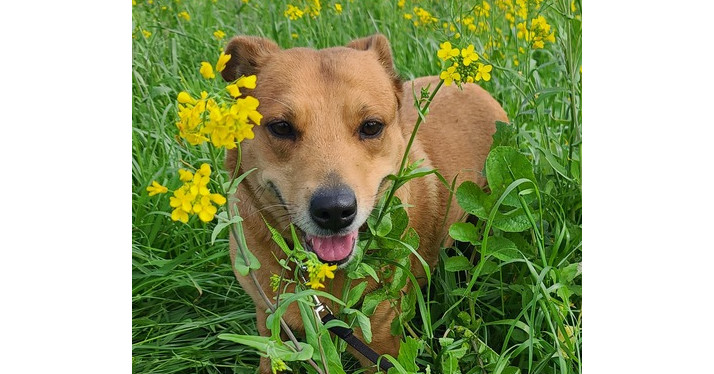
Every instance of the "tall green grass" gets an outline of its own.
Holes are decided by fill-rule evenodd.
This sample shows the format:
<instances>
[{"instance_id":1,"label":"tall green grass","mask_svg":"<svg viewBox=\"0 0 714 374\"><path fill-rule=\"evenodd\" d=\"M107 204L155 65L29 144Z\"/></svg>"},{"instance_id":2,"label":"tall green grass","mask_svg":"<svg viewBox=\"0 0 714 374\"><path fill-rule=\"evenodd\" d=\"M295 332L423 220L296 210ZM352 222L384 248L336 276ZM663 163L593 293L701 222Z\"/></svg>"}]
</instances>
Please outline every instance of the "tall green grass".
<instances>
[{"instance_id":1,"label":"tall green grass","mask_svg":"<svg viewBox=\"0 0 714 374\"><path fill-rule=\"evenodd\" d=\"M146 188L153 180L175 188L181 160L197 161L200 153L176 146L176 95L201 80L198 70L201 61L214 61L228 38L237 34L261 35L275 40L281 47L307 46L317 48L343 45L355 38L379 32L390 38L397 70L406 79L440 72L436 51L444 40L472 42L483 59L494 65L491 81L479 83L502 104L513 125L498 132L497 144L516 148L530 163L534 182L514 186L526 201L532 225L522 232L487 231L487 220L476 223L476 232L488 232L491 244L513 243L517 251L483 252L481 237L445 250L435 271L428 301L434 341L426 341L418 326L425 316L418 315L408 328L431 349L420 354L416 362L423 368L429 365L433 372L447 370L452 359L460 363L462 371L472 373L501 372L562 373L581 372L581 263L582 258L580 24L580 4L567 1L544 1L532 15L543 14L555 32L555 43L546 43L545 49L518 51L523 46L492 0L488 29L475 33L456 20L469 14L475 2L407 1L402 9L396 1L371 2L343 1L340 15L331 2L322 2L320 16L290 20L283 15L289 1L167 1L139 2L133 7L132 112L133 262L132 323L133 369L135 373L213 373L254 372L260 358L251 349L216 338L219 333L256 334L254 307L233 276L225 234L210 246L212 224L172 222L167 198L147 197ZM414 7L421 7L440 20L432 27L416 26L402 14L413 14ZM479 264L476 268L457 268L448 258L463 256ZM455 24L462 39L456 39L443 22ZM224 40L215 40L215 30L226 32ZM191 20L177 16L186 10ZM308 2L290 3L304 7ZM491 35L494 47L487 45Z\"/></svg>"}]
</instances>

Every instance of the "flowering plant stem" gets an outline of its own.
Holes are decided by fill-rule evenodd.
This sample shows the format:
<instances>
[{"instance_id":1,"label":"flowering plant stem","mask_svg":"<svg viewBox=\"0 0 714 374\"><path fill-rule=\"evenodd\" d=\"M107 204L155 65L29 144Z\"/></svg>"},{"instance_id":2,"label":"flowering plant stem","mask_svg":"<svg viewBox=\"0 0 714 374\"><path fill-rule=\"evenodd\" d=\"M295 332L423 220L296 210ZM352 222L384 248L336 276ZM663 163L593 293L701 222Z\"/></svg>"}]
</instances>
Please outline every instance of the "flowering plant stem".
<instances>
[{"instance_id":1,"label":"flowering plant stem","mask_svg":"<svg viewBox=\"0 0 714 374\"><path fill-rule=\"evenodd\" d=\"M386 212L397 190L401 185L400 180L404 175L409 154L419 128L425 117L427 115L429 106L436 94L442 86L445 80L440 79L437 85L423 105L417 108L419 114L413 130L404 152L397 175L397 179L393 181L392 185L388 193L386 200L379 213L375 226L378 227ZM367 250L372 241L373 236L370 236L364 248ZM347 290L345 287L345 293Z\"/></svg>"},{"instance_id":2,"label":"flowering plant stem","mask_svg":"<svg viewBox=\"0 0 714 374\"><path fill-rule=\"evenodd\" d=\"M236 241L237 243L238 253L243 259L248 266L250 266L250 260L246 253L247 249L247 246L241 222L231 225L231 233ZM272 312L275 312L276 307L267 296L261 286L257 278L254 270L249 268L249 276L258 291L261 298ZM301 345L290 328L281 316L280 323L285 333L295 346L297 351L302 351ZM306 361L320 374L324 373L319 367L311 358ZM230 207L227 209L229 221L232 217ZM236 214L238 214L236 206Z\"/></svg>"},{"instance_id":3,"label":"flowering plant stem","mask_svg":"<svg viewBox=\"0 0 714 374\"><path fill-rule=\"evenodd\" d=\"M241 221L234 224L230 225L230 231L237 244L237 255L241 256L243 260L249 268L249 276L258 291L261 298L273 313L278 308L265 293L257 278L254 270L250 268L251 264L250 258L247 254L247 245ZM297 352L302 351L301 345L290 328L281 316L280 323L284 332L293 343ZM230 176L231 180L228 191L232 189L233 183L236 181L241 159L241 151L239 143L237 150L238 153L236 165ZM308 363L316 370L318 374L323 374L323 372L319 367L312 359L307 359ZM216 153L213 147L208 147L214 164L218 166ZM232 220L234 216L230 210L231 205L229 200L227 211L228 222ZM234 205L235 215L239 216L238 208ZM219 182L220 188L223 188L223 184ZM221 192L226 196L226 191ZM324 353L322 353L323 359L324 362Z\"/></svg>"}]
</instances>

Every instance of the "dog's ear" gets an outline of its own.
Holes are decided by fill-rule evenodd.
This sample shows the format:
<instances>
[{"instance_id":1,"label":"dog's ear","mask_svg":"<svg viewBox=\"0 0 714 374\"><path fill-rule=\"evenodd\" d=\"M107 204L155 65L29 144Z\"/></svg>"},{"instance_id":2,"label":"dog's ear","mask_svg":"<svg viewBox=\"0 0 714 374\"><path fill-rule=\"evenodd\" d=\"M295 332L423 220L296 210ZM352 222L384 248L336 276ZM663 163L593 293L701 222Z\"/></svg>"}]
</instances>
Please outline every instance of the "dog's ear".
<instances>
[{"instance_id":1,"label":"dog's ear","mask_svg":"<svg viewBox=\"0 0 714 374\"><path fill-rule=\"evenodd\" d=\"M402 88L402 82L397 73L394 67L390 44L387 38L382 34L375 34L370 36L354 40L347 44L347 47L358 50L371 51L376 54L378 60L390 76L392 80L399 106L401 106Z\"/></svg>"},{"instance_id":2,"label":"dog's ear","mask_svg":"<svg viewBox=\"0 0 714 374\"><path fill-rule=\"evenodd\" d=\"M227 63L225 68L221 73L224 80L231 82L243 75L252 75L257 73L264 60L272 54L280 49L276 43L268 39L258 37L246 36L236 36L230 40L225 50L225 55L231 55L230 59Z\"/></svg>"},{"instance_id":3,"label":"dog's ear","mask_svg":"<svg viewBox=\"0 0 714 374\"><path fill-rule=\"evenodd\" d=\"M382 34L375 34L370 36L354 40L347 44L347 47L359 50L371 51L375 53L379 61L390 74L397 76L393 64L393 60L390 45L387 38Z\"/></svg>"}]
</instances>

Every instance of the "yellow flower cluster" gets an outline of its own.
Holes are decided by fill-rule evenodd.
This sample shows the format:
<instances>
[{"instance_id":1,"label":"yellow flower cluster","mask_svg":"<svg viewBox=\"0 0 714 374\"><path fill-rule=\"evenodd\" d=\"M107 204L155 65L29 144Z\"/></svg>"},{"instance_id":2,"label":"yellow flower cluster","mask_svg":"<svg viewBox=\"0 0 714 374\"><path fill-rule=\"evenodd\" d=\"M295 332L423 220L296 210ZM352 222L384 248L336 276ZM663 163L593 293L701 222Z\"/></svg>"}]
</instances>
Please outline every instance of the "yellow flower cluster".
<instances>
[{"instance_id":1,"label":"yellow flower cluster","mask_svg":"<svg viewBox=\"0 0 714 374\"><path fill-rule=\"evenodd\" d=\"M307 13L313 18L317 18L320 14L322 8L320 0L308 0L309 5L307 5L303 8L290 4L288 4L286 9L283 14L287 18L294 21L303 17ZM338 14L342 13L342 8L341 4L335 4L335 9Z\"/></svg>"},{"instance_id":2,"label":"yellow flower cluster","mask_svg":"<svg viewBox=\"0 0 714 374\"><path fill-rule=\"evenodd\" d=\"M201 62L201 66L199 71L205 79L211 79L215 78L215 74L214 74L212 65L208 62L205 61ZM230 59L232 55L227 55L222 51L216 64L216 71L221 72L224 70L227 63Z\"/></svg>"},{"instance_id":3,"label":"yellow flower cluster","mask_svg":"<svg viewBox=\"0 0 714 374\"><path fill-rule=\"evenodd\" d=\"M524 39L535 49L540 49L544 48L546 42L554 43L555 39L554 32L551 32L551 27L543 16L541 15L536 18L531 19L531 23L529 28L526 27L526 22L522 22L517 25L517 38Z\"/></svg>"},{"instance_id":4,"label":"yellow flower cluster","mask_svg":"<svg viewBox=\"0 0 714 374\"><path fill-rule=\"evenodd\" d=\"M220 206L226 204L226 198L219 194L211 193L207 186L210 181L211 167L205 162L195 174L188 170L180 169L179 172L180 180L185 183L178 189L174 191L173 195L170 199L170 206L174 208L171 215L172 220L187 223L190 214L197 214L200 220L206 222L210 222L214 218L217 208L213 204Z\"/></svg>"},{"instance_id":5,"label":"yellow flower cluster","mask_svg":"<svg viewBox=\"0 0 714 374\"><path fill-rule=\"evenodd\" d=\"M177 125L181 137L185 139L192 145L198 145L210 139L211 143L216 147L224 146L228 149L235 148L237 143L254 138L253 123L259 125L263 116L257 111L260 102L252 96L237 99L229 105L225 103L219 104L215 99L207 97L207 93L203 91L200 99L193 99L187 92L181 92L178 97L179 105L179 121ZM235 98L241 95L240 88L255 88L255 76L242 77L232 84L226 87L227 91Z\"/></svg>"},{"instance_id":6,"label":"yellow flower cluster","mask_svg":"<svg viewBox=\"0 0 714 374\"><path fill-rule=\"evenodd\" d=\"M453 48L449 41L440 44L440 48L436 55L445 63L445 69L440 73L440 78L444 80L444 84L448 86L454 83L460 86L464 82L473 83L481 80L490 81L492 66L481 63L476 63L479 59L478 55L474 50L474 46L470 45L465 49Z\"/></svg>"},{"instance_id":7,"label":"yellow flower cluster","mask_svg":"<svg viewBox=\"0 0 714 374\"><path fill-rule=\"evenodd\" d=\"M252 131L254 124L259 125L263 116L258 112L259 101L251 96L241 97L240 88L256 89L256 75L243 76L226 87L226 90L233 99L228 103L208 97L208 93L203 90L199 98L195 98L185 91L179 93L177 98L179 120L176 124L179 130L179 135L193 145L197 145L209 140L216 147L225 146L228 150L233 148L245 139L251 139L255 136ZM201 73L207 80L215 77L212 67L208 62L202 62ZM231 55L221 54L216 65L216 71L222 71L229 60Z\"/></svg>"},{"instance_id":8,"label":"yellow flower cluster","mask_svg":"<svg viewBox=\"0 0 714 374\"><path fill-rule=\"evenodd\" d=\"M337 265L329 265L322 263L317 260L309 259L307 265L309 276L309 281L305 284L309 286L313 289L317 289L325 287L323 283L326 278L333 279L335 274L333 272L337 269Z\"/></svg>"},{"instance_id":9,"label":"yellow flower cluster","mask_svg":"<svg viewBox=\"0 0 714 374\"><path fill-rule=\"evenodd\" d=\"M211 168L205 162L195 174L188 170L179 169L179 177L184 183L181 187L173 192L173 196L170 199L170 206L174 208L171 215L172 220L187 223L190 214L197 214L202 221L209 222L214 218L217 208L213 204L220 206L226 204L226 198L219 194L210 192L207 185L210 181ZM167 193L168 188L159 184L157 181L153 181L151 185L146 188L150 196Z\"/></svg>"},{"instance_id":10,"label":"yellow flower cluster","mask_svg":"<svg viewBox=\"0 0 714 374\"><path fill-rule=\"evenodd\" d=\"M304 13L301 9L291 4L288 4L286 9L283 15L293 21L303 17Z\"/></svg>"},{"instance_id":11,"label":"yellow flower cluster","mask_svg":"<svg viewBox=\"0 0 714 374\"><path fill-rule=\"evenodd\" d=\"M427 27L437 25L439 21L436 17L433 17L431 13L424 9L420 7L413 7L413 14L409 14L407 13L403 15L405 19L412 20L413 18L413 25L416 27L422 26Z\"/></svg>"},{"instance_id":12,"label":"yellow flower cluster","mask_svg":"<svg viewBox=\"0 0 714 374\"><path fill-rule=\"evenodd\" d=\"M490 15L490 10L491 8L489 3L485 1L483 1L481 5L476 5L474 8L474 13L479 17L483 17L488 18Z\"/></svg>"}]
</instances>

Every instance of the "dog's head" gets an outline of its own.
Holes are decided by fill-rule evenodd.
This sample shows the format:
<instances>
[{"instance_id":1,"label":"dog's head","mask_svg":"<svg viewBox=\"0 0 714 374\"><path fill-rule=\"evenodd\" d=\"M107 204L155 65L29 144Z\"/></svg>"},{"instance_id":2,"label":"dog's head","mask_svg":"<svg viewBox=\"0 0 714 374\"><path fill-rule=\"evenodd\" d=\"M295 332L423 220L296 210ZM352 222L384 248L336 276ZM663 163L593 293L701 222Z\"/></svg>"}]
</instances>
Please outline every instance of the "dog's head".
<instances>
[{"instance_id":1,"label":"dog's head","mask_svg":"<svg viewBox=\"0 0 714 374\"><path fill-rule=\"evenodd\" d=\"M260 101L261 125L254 128L255 138L242 144L241 171L257 168L244 182L262 215L277 228L283 231L292 222L299 230L303 243L323 261L342 264L350 260L356 244L358 230L364 225L376 202L386 176L397 171L406 142L399 118L402 93L402 85L395 72L388 41L382 34L351 41L347 46L318 50L303 48L281 50L274 42L262 38L239 36L232 39L225 50L231 58L222 74L225 80L232 81L243 75L257 74L257 87L249 93ZM227 168L232 171L235 167L237 153L234 149L227 157Z\"/></svg>"}]
</instances>

